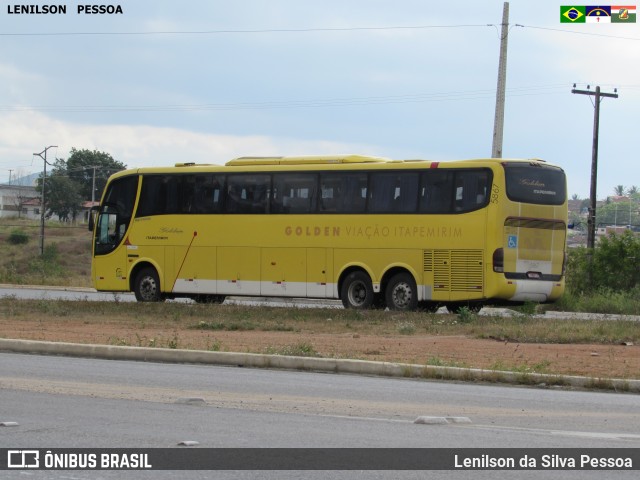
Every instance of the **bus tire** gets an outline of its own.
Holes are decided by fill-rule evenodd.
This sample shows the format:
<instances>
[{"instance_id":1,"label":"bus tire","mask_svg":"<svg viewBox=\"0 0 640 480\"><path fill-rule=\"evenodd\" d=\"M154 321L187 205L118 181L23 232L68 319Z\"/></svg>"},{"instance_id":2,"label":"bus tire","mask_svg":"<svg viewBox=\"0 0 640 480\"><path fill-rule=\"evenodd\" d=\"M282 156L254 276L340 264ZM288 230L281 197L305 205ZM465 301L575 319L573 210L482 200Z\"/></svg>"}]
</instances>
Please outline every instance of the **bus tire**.
<instances>
[{"instance_id":1,"label":"bus tire","mask_svg":"<svg viewBox=\"0 0 640 480\"><path fill-rule=\"evenodd\" d=\"M350 309L366 309L372 307L374 299L374 294L372 282L368 274L362 271L354 271L347 275L342 284L341 291L341 299L345 308Z\"/></svg>"},{"instance_id":2,"label":"bus tire","mask_svg":"<svg viewBox=\"0 0 640 480\"><path fill-rule=\"evenodd\" d=\"M386 305L390 310L403 311L411 311L416 309L418 304L418 299L416 282L411 274L404 272L393 276L387 284L385 294Z\"/></svg>"},{"instance_id":3,"label":"bus tire","mask_svg":"<svg viewBox=\"0 0 640 480\"><path fill-rule=\"evenodd\" d=\"M150 267L142 269L136 276L134 286L134 291L137 301L142 302L159 302L164 300L160 290L160 283L158 275L155 269Z\"/></svg>"}]
</instances>

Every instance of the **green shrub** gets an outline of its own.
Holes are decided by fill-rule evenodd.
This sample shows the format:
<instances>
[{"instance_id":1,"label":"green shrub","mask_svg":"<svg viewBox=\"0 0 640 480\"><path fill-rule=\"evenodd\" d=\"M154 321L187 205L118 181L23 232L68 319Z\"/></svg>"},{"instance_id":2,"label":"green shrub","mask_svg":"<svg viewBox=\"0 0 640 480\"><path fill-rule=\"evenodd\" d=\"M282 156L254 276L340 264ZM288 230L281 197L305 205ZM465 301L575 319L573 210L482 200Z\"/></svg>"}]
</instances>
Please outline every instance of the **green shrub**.
<instances>
[{"instance_id":1,"label":"green shrub","mask_svg":"<svg viewBox=\"0 0 640 480\"><path fill-rule=\"evenodd\" d=\"M467 306L462 306L458 311L457 317L460 323L465 324L471 323L477 320L477 315L475 311Z\"/></svg>"},{"instance_id":2,"label":"green shrub","mask_svg":"<svg viewBox=\"0 0 640 480\"><path fill-rule=\"evenodd\" d=\"M18 229L14 229L10 234L8 238L8 242L11 244L15 245L24 244L28 243L29 239L29 236L23 231Z\"/></svg>"},{"instance_id":3,"label":"green shrub","mask_svg":"<svg viewBox=\"0 0 640 480\"><path fill-rule=\"evenodd\" d=\"M622 292L604 288L597 291L581 292L576 292L568 291L552 306L556 310L611 314L640 315L640 285L634 289Z\"/></svg>"},{"instance_id":4,"label":"green shrub","mask_svg":"<svg viewBox=\"0 0 640 480\"><path fill-rule=\"evenodd\" d=\"M572 249L568 252L567 273L567 289L573 293L593 292L605 289L615 291L631 291L640 285L640 238L635 236L632 231L626 231L622 234L612 234L601 238L592 253L587 249L583 247Z\"/></svg>"},{"instance_id":5,"label":"green shrub","mask_svg":"<svg viewBox=\"0 0 640 480\"><path fill-rule=\"evenodd\" d=\"M59 277L65 275L65 270L60 264L57 244L53 243L52 244L46 245L44 249L43 255L32 258L28 264L29 273L45 277Z\"/></svg>"}]
</instances>

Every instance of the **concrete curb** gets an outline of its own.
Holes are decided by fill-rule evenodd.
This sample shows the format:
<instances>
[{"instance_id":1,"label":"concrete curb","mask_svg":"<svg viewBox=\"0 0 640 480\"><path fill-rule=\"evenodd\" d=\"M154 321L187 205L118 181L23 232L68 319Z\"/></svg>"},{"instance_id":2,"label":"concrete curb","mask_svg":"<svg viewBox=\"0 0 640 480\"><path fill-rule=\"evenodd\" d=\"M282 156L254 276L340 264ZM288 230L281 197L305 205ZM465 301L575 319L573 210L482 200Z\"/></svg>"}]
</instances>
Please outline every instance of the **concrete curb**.
<instances>
[{"instance_id":1,"label":"concrete curb","mask_svg":"<svg viewBox=\"0 0 640 480\"><path fill-rule=\"evenodd\" d=\"M515 384L545 386L565 386L590 389L602 389L620 392L640 392L640 380L610 379L486 370L358 360L303 357L242 353L201 351L197 350L177 350L173 349L64 343L23 340L0 339L0 351L5 352L52 355L119 360L201 364L310 371L376 376L466 381L482 381Z\"/></svg>"}]
</instances>

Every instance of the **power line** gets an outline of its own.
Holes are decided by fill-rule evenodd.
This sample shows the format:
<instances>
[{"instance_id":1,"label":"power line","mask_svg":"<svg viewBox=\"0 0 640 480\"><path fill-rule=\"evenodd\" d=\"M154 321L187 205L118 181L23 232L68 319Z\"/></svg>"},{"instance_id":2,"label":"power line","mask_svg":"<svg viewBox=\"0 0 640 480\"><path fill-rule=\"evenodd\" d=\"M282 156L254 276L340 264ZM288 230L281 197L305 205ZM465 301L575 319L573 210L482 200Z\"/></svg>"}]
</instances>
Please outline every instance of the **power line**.
<instances>
[{"instance_id":1,"label":"power line","mask_svg":"<svg viewBox=\"0 0 640 480\"><path fill-rule=\"evenodd\" d=\"M162 31L140 32L46 32L12 33L2 32L0 36L127 36L180 35L212 35L235 34L257 34L280 33L298 33L331 32L381 31L396 30L415 30L438 29L463 28L472 28L494 26L491 24L455 24L453 25L425 25L403 26L356 27L333 27L299 28L261 29L238 29L187 31Z\"/></svg>"},{"instance_id":2,"label":"power line","mask_svg":"<svg viewBox=\"0 0 640 480\"><path fill-rule=\"evenodd\" d=\"M171 31L152 31L144 32L140 31L124 32L0 32L0 36L26 37L41 36L49 37L64 36L150 36L173 35L227 35L287 33L357 32L378 31L403 30L455 29L462 28L499 27L495 24L455 24L451 25L420 25L398 26L358 27L332 27L298 28L250 29L197 30ZM518 27L558 32L569 34L593 36L635 41L640 41L640 37L632 37L554 28L520 24L515 24L511 27Z\"/></svg>"},{"instance_id":3,"label":"power line","mask_svg":"<svg viewBox=\"0 0 640 480\"><path fill-rule=\"evenodd\" d=\"M534 26L528 25L516 24L515 26L519 27L535 29L549 31L551 31L569 34L590 36L610 38L623 40L640 41L640 38L636 37L630 37L604 34L600 33L594 33L575 30L567 30L555 28Z\"/></svg>"},{"instance_id":4,"label":"power line","mask_svg":"<svg viewBox=\"0 0 640 480\"><path fill-rule=\"evenodd\" d=\"M489 98L495 96L495 91L489 89L464 91L433 93L424 93L384 96L354 97L308 100L291 100L252 102L162 105L69 105L47 106L40 105L32 106L0 106L0 111L9 112L37 111L50 112L81 113L99 113L125 111L134 112L191 111L265 110L270 109L311 108L357 106L429 102L459 100L471 100ZM554 84L550 85L511 88L507 90L509 96L547 95L551 93L564 93L567 84Z\"/></svg>"}]
</instances>

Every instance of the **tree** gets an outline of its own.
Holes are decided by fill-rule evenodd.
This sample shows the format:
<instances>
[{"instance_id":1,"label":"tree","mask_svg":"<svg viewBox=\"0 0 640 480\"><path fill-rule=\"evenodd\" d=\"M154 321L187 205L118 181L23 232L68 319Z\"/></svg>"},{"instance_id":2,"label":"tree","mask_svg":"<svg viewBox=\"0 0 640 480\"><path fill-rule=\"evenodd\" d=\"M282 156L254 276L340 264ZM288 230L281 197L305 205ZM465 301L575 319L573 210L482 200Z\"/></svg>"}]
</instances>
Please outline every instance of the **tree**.
<instances>
[{"instance_id":1,"label":"tree","mask_svg":"<svg viewBox=\"0 0 640 480\"><path fill-rule=\"evenodd\" d=\"M622 185L616 185L618 186L614 187L614 191L616 196L624 196L625 194L625 187Z\"/></svg>"},{"instance_id":2,"label":"tree","mask_svg":"<svg viewBox=\"0 0 640 480\"><path fill-rule=\"evenodd\" d=\"M81 209L82 198L79 192L79 186L69 178L65 176L57 174L53 174L47 177L45 183L45 204L44 209L46 218L56 214L61 221L74 221ZM36 188L38 192L42 192L42 177L39 177ZM57 168L54 167L54 173Z\"/></svg>"},{"instance_id":3,"label":"tree","mask_svg":"<svg viewBox=\"0 0 640 480\"><path fill-rule=\"evenodd\" d=\"M108 153L95 150L81 149L72 148L69 157L65 162L65 170L68 177L80 186L80 194L84 200L90 200L92 199L99 200L108 178L112 174L118 171L125 169L126 165L116 160ZM95 171L95 192L92 192ZM91 193L95 193L94 197Z\"/></svg>"},{"instance_id":4,"label":"tree","mask_svg":"<svg viewBox=\"0 0 640 480\"><path fill-rule=\"evenodd\" d=\"M127 167L123 164L113 159L108 153L83 149L79 150L72 148L68 160L56 159L49 174L47 176L45 184L45 215L49 217L54 214L62 220L74 220L81 208L82 201L92 199L92 193L95 169L95 199L99 200L109 175ZM38 192L42 193L42 177L39 177L36 188Z\"/></svg>"}]
</instances>

